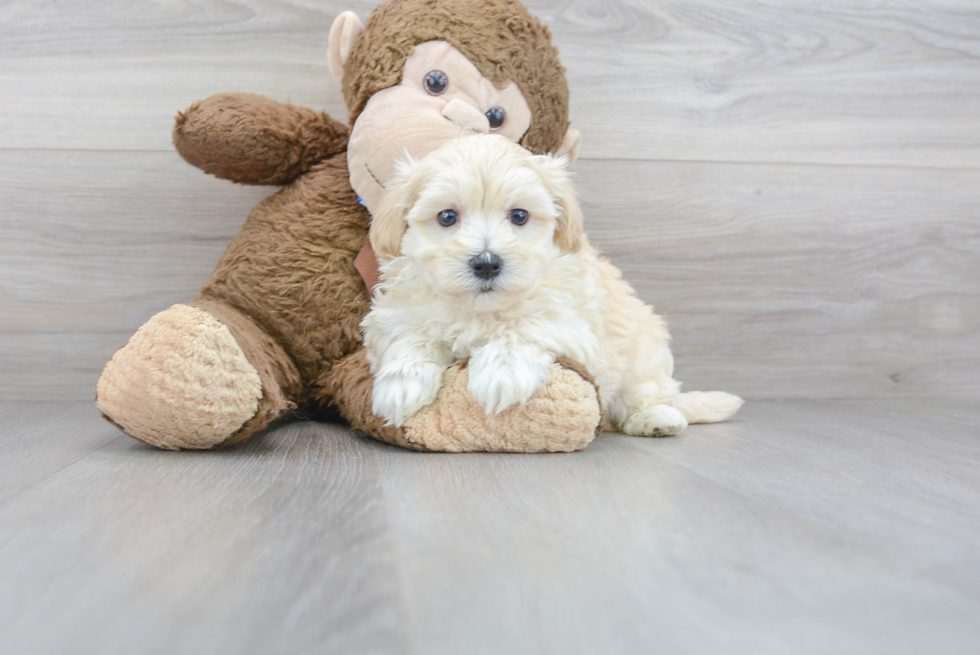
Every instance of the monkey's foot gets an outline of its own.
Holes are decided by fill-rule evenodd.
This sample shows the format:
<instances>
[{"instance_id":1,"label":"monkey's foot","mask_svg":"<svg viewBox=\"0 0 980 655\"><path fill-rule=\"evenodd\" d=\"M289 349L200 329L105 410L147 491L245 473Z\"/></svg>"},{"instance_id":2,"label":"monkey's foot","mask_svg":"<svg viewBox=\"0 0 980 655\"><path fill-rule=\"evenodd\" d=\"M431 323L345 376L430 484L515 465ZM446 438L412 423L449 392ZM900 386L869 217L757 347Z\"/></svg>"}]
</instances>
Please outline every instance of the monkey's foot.
<instances>
[{"instance_id":1,"label":"monkey's foot","mask_svg":"<svg viewBox=\"0 0 980 655\"><path fill-rule=\"evenodd\" d=\"M257 413L262 392L260 377L227 327L206 311L186 305L177 304L152 317L112 358L105 368L97 385L96 404L105 417L132 437L163 449L208 449L227 441Z\"/></svg>"},{"instance_id":2,"label":"monkey's foot","mask_svg":"<svg viewBox=\"0 0 980 655\"><path fill-rule=\"evenodd\" d=\"M533 453L538 452L568 452L582 449L594 439L601 422L601 410L596 386L584 371L580 373L572 362L563 361L551 365L551 381L540 387L525 405L514 406L498 414L488 416L483 406L474 400L468 391L468 371L466 366L453 366L444 373L442 389L435 401L407 420L404 427L404 436L407 441L426 450L454 452L480 451Z\"/></svg>"}]
</instances>

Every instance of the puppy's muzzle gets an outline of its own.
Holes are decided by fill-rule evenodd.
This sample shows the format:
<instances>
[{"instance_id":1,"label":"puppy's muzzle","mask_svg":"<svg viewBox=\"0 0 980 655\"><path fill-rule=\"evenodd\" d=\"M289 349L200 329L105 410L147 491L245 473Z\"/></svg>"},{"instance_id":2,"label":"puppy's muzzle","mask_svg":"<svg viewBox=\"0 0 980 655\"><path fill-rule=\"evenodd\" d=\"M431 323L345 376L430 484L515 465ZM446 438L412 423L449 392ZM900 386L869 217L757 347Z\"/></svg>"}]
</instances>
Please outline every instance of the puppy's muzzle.
<instances>
[{"instance_id":1,"label":"puppy's muzzle","mask_svg":"<svg viewBox=\"0 0 980 655\"><path fill-rule=\"evenodd\" d=\"M489 280L498 276L501 272L503 267L503 263L500 257L494 253L486 251L470 259L470 265L474 275L478 278L484 280Z\"/></svg>"}]
</instances>

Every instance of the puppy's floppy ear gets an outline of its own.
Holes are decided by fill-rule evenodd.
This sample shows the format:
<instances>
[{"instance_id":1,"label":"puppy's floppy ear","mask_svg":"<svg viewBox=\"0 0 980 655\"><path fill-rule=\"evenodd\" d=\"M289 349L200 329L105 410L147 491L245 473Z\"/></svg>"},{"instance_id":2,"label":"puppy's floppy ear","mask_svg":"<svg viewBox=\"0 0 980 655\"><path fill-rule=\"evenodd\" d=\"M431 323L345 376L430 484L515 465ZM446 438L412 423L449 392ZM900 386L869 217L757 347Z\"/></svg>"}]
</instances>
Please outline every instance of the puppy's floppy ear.
<instances>
[{"instance_id":1,"label":"puppy's floppy ear","mask_svg":"<svg viewBox=\"0 0 980 655\"><path fill-rule=\"evenodd\" d=\"M577 252L581 249L584 238L584 217L571 182L566 178L561 186L562 192L556 199L559 209L558 225L556 229L556 240L563 251L571 253Z\"/></svg>"},{"instance_id":2,"label":"puppy's floppy ear","mask_svg":"<svg viewBox=\"0 0 980 655\"><path fill-rule=\"evenodd\" d=\"M535 157L539 166L539 174L547 190L554 200L558 212L555 239L562 252L569 253L579 252L585 240L583 214L579 204L567 169L568 161L566 157L554 157L545 155Z\"/></svg>"},{"instance_id":3,"label":"puppy's floppy ear","mask_svg":"<svg viewBox=\"0 0 980 655\"><path fill-rule=\"evenodd\" d=\"M581 142L581 136L577 129L568 128L562 144L555 154L557 156L566 158L566 162L565 167L568 168L574 163L578 156Z\"/></svg>"},{"instance_id":4,"label":"puppy's floppy ear","mask_svg":"<svg viewBox=\"0 0 980 655\"><path fill-rule=\"evenodd\" d=\"M406 215L415 202L422 183L420 176L411 177L417 163L413 158L408 160L396 162L397 174L389 183L379 207L372 217L369 238L372 248L378 258L389 259L399 256L401 241L407 229Z\"/></svg>"},{"instance_id":5,"label":"puppy's floppy ear","mask_svg":"<svg viewBox=\"0 0 980 655\"><path fill-rule=\"evenodd\" d=\"M402 238L407 229L407 223L405 217L410 206L402 202L402 187L390 187L386 193L377 211L372 217L369 235L369 239L376 256L380 259L390 259L396 257L400 254L400 246Z\"/></svg>"}]
</instances>

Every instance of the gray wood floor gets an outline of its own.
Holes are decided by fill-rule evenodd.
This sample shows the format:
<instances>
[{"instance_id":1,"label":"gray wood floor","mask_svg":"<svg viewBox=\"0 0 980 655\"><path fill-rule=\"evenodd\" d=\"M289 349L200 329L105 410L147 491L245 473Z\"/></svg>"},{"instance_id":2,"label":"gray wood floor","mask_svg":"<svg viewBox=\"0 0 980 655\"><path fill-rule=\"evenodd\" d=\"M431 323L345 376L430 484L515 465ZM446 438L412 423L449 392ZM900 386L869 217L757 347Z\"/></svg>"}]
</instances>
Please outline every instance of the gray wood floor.
<instances>
[{"instance_id":1,"label":"gray wood floor","mask_svg":"<svg viewBox=\"0 0 980 655\"><path fill-rule=\"evenodd\" d=\"M363 439L338 426L301 422L276 429L234 450L200 453L163 453L130 440L102 421L89 404L1 403L0 416L0 651L6 653L780 653L969 653L980 649L980 403L957 401L757 401L728 424L694 427L677 438L648 440L607 434L578 454L537 456L416 454Z\"/></svg>"}]
</instances>

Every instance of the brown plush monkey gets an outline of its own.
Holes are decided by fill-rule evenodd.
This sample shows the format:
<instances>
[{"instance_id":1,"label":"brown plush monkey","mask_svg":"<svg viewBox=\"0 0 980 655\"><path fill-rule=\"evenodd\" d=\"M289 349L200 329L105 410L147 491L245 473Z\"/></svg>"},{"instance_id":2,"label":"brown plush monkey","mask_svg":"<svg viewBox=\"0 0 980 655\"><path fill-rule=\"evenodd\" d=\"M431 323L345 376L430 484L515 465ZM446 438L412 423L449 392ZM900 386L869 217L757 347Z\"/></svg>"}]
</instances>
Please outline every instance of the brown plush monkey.
<instances>
[{"instance_id":1,"label":"brown plush monkey","mask_svg":"<svg viewBox=\"0 0 980 655\"><path fill-rule=\"evenodd\" d=\"M439 397L400 428L389 428L370 413L372 381L361 343L360 322L370 307L367 280L374 274L373 257L365 248L370 208L376 206L399 156L421 157L448 140L475 133L498 132L534 151L576 155L579 135L568 127L568 99L563 70L547 29L516 0L390 0L376 9L364 26L351 11L336 18L330 35L329 64L343 88L350 113L351 130L326 115L247 94L219 94L179 114L173 135L178 152L190 163L215 176L247 184L286 185L255 208L196 301L171 307L150 319L107 364L97 387L96 403L105 416L129 435L164 449L205 448L238 442L293 409L316 411L337 409L354 427L391 443L422 450L567 451L583 447L592 439L602 417L594 384L581 367L565 360L552 366L552 378L527 404L490 417L468 396L465 363L447 370Z\"/></svg>"}]
</instances>

